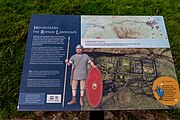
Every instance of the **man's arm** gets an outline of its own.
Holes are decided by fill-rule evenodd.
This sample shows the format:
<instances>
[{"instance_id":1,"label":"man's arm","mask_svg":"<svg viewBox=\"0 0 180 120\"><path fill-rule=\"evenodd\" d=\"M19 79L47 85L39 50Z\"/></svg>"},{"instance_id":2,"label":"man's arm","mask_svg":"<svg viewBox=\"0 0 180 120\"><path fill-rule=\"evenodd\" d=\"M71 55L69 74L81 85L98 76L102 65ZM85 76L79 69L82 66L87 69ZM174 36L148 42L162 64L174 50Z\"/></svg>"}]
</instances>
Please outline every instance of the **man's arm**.
<instances>
[{"instance_id":1,"label":"man's arm","mask_svg":"<svg viewBox=\"0 0 180 120\"><path fill-rule=\"evenodd\" d=\"M94 62L90 61L90 65L93 67L98 67L94 65Z\"/></svg>"},{"instance_id":2,"label":"man's arm","mask_svg":"<svg viewBox=\"0 0 180 120\"><path fill-rule=\"evenodd\" d=\"M70 63L68 59L65 60L65 61L68 66L71 65L71 61Z\"/></svg>"}]
</instances>

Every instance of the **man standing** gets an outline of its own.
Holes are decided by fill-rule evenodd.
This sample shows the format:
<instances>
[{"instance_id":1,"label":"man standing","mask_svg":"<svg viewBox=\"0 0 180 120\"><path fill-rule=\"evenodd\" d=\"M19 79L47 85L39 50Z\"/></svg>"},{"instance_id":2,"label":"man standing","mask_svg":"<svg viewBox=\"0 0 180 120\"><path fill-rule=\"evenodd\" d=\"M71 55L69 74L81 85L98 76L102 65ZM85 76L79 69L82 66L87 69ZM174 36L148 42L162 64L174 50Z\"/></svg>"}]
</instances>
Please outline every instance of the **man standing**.
<instances>
[{"instance_id":1,"label":"man standing","mask_svg":"<svg viewBox=\"0 0 180 120\"><path fill-rule=\"evenodd\" d=\"M68 66L72 64L72 73L71 71L72 77L72 81L71 86L72 84L72 100L66 104L71 105L76 103L76 94L78 82L80 79L80 105L83 106L84 104L84 96L85 86L85 82L87 75L87 64L89 63L92 67L96 67L92 61L90 59L88 55L83 53L83 46L81 45L77 45L76 48L76 54L71 57L70 60L66 59L65 61Z\"/></svg>"}]
</instances>

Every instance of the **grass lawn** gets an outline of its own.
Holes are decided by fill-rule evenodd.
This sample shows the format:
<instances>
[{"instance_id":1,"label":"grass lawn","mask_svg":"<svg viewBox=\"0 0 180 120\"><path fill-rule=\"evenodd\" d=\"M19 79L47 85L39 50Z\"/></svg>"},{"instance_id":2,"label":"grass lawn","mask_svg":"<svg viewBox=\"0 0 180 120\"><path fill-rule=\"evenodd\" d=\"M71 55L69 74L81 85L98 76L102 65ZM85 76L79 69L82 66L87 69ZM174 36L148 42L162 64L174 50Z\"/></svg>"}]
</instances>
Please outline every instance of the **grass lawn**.
<instances>
[{"instance_id":1,"label":"grass lawn","mask_svg":"<svg viewBox=\"0 0 180 120\"><path fill-rule=\"evenodd\" d=\"M27 37L30 18L32 14L56 14L85 15L153 15L157 16L159 15L164 17L167 31L171 47L175 65L179 82L180 84L180 20L180 0L0 0L0 119L7 119L11 116L15 116L19 117L24 116L29 116L31 119L33 113L29 112L17 112L16 108L18 100L19 89L23 66L23 61L25 52L26 42ZM176 119L180 119L180 110L167 110L170 115Z\"/></svg>"}]
</instances>

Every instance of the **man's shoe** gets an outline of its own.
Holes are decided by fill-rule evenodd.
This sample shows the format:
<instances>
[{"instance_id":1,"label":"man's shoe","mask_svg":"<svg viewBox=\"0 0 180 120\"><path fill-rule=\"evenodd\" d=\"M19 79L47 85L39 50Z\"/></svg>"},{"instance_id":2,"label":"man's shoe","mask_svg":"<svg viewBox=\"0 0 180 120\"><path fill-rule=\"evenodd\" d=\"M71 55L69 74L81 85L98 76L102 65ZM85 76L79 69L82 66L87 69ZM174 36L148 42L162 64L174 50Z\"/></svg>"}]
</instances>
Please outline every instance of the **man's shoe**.
<instances>
[{"instance_id":1,"label":"man's shoe","mask_svg":"<svg viewBox=\"0 0 180 120\"><path fill-rule=\"evenodd\" d=\"M80 99L80 105L83 106L84 106L84 96L81 96Z\"/></svg>"},{"instance_id":2,"label":"man's shoe","mask_svg":"<svg viewBox=\"0 0 180 120\"><path fill-rule=\"evenodd\" d=\"M76 96L73 96L71 101L66 104L70 105L77 103L76 102Z\"/></svg>"}]
</instances>

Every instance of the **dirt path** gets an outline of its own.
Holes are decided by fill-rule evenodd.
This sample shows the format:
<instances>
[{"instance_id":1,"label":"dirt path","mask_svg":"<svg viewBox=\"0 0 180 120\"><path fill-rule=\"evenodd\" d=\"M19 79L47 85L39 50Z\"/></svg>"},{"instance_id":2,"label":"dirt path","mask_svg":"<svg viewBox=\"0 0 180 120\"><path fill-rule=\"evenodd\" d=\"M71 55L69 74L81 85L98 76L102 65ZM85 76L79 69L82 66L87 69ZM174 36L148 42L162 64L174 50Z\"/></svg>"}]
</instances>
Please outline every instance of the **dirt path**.
<instances>
[{"instance_id":1,"label":"dirt path","mask_svg":"<svg viewBox=\"0 0 180 120\"><path fill-rule=\"evenodd\" d=\"M169 113L165 110L139 110L137 111L108 111L104 112L104 120L140 120L138 119L143 120L177 120L171 117ZM25 116L21 118L12 117L12 116L8 119L11 120L88 120L89 118L89 113L91 112L75 112L70 111L66 112L34 112L32 118Z\"/></svg>"}]
</instances>

